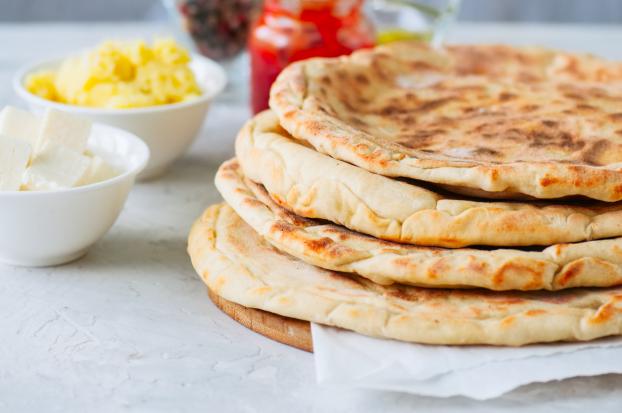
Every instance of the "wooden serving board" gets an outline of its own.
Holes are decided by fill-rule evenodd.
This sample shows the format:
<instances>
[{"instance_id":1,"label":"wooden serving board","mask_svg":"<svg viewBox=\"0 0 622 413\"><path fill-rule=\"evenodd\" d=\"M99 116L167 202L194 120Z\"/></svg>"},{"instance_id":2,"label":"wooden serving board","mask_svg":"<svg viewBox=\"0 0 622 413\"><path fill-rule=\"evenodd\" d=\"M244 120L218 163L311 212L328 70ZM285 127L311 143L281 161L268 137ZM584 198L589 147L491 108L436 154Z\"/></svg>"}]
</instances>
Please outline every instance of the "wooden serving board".
<instances>
[{"instance_id":1,"label":"wooden serving board","mask_svg":"<svg viewBox=\"0 0 622 413\"><path fill-rule=\"evenodd\" d=\"M238 322L251 330L271 339L308 352L313 352L312 340L310 326L309 322L282 316L261 310L245 307L236 303L227 300L208 289L208 296L215 305L226 314Z\"/></svg>"}]
</instances>

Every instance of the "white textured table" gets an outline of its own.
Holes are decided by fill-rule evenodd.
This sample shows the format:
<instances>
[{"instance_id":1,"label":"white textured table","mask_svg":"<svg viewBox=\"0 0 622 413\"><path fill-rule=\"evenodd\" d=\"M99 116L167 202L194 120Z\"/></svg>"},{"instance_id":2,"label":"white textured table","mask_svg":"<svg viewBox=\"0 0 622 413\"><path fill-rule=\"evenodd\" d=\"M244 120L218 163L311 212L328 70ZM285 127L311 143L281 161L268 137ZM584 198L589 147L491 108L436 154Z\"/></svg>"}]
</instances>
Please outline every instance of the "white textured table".
<instances>
[{"instance_id":1,"label":"white textured table","mask_svg":"<svg viewBox=\"0 0 622 413\"><path fill-rule=\"evenodd\" d=\"M137 185L115 227L86 257L70 265L45 269L27 269L0 266L0 411L210 411L237 412L342 411L363 412L386 411L450 411L460 409L483 411L620 411L622 404L622 376L574 379L558 383L527 386L497 400L482 403L462 398L438 399L369 391L348 391L319 387L315 384L312 355L272 342L250 332L220 313L207 299L205 288L195 276L185 252L187 230L205 206L220 199L211 181L218 163L231 155L234 133L248 115L245 107L219 104L210 112L203 134L186 157L179 161L167 176L159 181ZM167 26L138 23L118 25L0 25L0 104L16 102L9 85L13 70L28 60L51 54L61 54L90 45L105 37L135 37L168 32ZM538 43L593 52L622 59L622 28L607 28L535 26L523 27L490 25L457 27L451 39L461 41Z\"/></svg>"}]
</instances>

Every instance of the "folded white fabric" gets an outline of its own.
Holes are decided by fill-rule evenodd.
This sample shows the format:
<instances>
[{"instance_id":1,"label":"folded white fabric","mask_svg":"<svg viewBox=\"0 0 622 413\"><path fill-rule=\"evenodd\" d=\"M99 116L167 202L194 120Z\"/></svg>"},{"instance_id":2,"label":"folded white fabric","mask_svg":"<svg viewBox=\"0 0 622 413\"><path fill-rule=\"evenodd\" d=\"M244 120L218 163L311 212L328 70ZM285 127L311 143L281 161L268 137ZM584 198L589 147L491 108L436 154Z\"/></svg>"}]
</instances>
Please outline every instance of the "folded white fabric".
<instances>
[{"instance_id":1,"label":"folded white fabric","mask_svg":"<svg viewBox=\"0 0 622 413\"><path fill-rule=\"evenodd\" d=\"M520 386L536 382L543 382L581 376L589 376L612 373L622 373L622 339L617 337L584 343L569 343L527 346L518 348L479 346L456 347L422 345L368 337L353 332L312 324L312 331L317 379L319 383L347 387L397 391L429 396L446 397L459 395L480 400L495 398Z\"/></svg>"}]
</instances>

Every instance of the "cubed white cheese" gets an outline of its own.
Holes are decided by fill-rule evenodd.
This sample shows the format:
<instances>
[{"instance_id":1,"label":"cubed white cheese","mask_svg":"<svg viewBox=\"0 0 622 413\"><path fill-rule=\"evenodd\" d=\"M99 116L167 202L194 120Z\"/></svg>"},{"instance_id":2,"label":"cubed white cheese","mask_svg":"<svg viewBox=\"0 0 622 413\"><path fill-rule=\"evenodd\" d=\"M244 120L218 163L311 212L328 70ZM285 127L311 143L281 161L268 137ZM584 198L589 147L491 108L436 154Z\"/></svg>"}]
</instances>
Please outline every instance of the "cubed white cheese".
<instances>
[{"instance_id":1,"label":"cubed white cheese","mask_svg":"<svg viewBox=\"0 0 622 413\"><path fill-rule=\"evenodd\" d=\"M24 140L0 135L0 191L15 191L20 189L23 174L27 167L32 150L31 145Z\"/></svg>"},{"instance_id":2,"label":"cubed white cheese","mask_svg":"<svg viewBox=\"0 0 622 413\"><path fill-rule=\"evenodd\" d=\"M39 118L30 112L10 106L6 106L0 113L0 135L9 136L15 138L22 139L30 143L33 148L36 148L40 130L41 122Z\"/></svg>"},{"instance_id":3,"label":"cubed white cheese","mask_svg":"<svg viewBox=\"0 0 622 413\"><path fill-rule=\"evenodd\" d=\"M91 129L91 122L85 119L73 116L58 110L52 109L48 109L43 116L38 143L36 150L37 153L48 147L55 145L63 145L81 154L84 152Z\"/></svg>"},{"instance_id":4,"label":"cubed white cheese","mask_svg":"<svg viewBox=\"0 0 622 413\"><path fill-rule=\"evenodd\" d=\"M33 191L69 188L76 186L84 177L90 165L91 159L74 150L62 145L50 145L43 148L33 160L31 165L26 171L24 181L25 189Z\"/></svg>"},{"instance_id":5,"label":"cubed white cheese","mask_svg":"<svg viewBox=\"0 0 622 413\"><path fill-rule=\"evenodd\" d=\"M104 181L112 178L119 174L118 172L100 157L94 154L91 159L89 167L81 181L78 184L78 186L87 185Z\"/></svg>"}]
</instances>

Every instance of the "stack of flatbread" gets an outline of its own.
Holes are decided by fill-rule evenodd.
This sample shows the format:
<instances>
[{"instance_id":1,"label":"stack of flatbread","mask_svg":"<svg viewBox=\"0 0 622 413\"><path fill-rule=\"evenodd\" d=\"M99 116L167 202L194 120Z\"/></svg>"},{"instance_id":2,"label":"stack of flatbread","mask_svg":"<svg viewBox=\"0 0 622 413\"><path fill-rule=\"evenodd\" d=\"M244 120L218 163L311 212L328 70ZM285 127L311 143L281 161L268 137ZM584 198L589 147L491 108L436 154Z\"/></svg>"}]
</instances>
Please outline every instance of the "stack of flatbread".
<instances>
[{"instance_id":1,"label":"stack of flatbread","mask_svg":"<svg viewBox=\"0 0 622 413\"><path fill-rule=\"evenodd\" d=\"M368 335L422 343L517 345L539 342L591 340L603 336L622 334L622 119L622 64L593 57L542 49L501 46L450 46L438 51L413 41L353 53L348 57L306 60L287 67L272 87L269 111L257 115L244 126L236 140L236 158L222 164L215 182L226 203L210 206L192 228L188 247L195 269L212 291L230 301L290 317L345 328Z\"/></svg>"}]
</instances>

